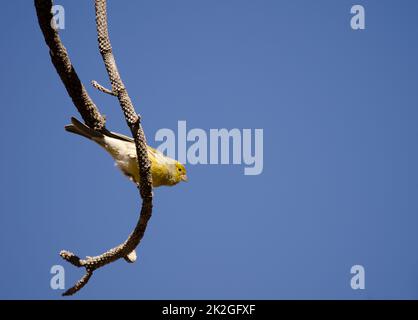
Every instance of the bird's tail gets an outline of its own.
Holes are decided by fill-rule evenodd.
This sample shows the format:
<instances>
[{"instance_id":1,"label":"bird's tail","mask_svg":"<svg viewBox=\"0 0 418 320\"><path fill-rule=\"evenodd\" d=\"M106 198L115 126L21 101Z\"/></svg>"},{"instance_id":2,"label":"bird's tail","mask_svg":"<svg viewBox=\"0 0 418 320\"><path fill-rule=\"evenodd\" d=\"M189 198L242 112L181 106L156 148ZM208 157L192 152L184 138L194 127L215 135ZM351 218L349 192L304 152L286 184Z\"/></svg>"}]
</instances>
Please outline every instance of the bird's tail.
<instances>
[{"instance_id":1,"label":"bird's tail","mask_svg":"<svg viewBox=\"0 0 418 320\"><path fill-rule=\"evenodd\" d=\"M103 134L99 132L92 129L75 118L73 116L71 119L71 124L65 126L65 130L69 132L77 134L92 140L95 140L103 138Z\"/></svg>"}]
</instances>

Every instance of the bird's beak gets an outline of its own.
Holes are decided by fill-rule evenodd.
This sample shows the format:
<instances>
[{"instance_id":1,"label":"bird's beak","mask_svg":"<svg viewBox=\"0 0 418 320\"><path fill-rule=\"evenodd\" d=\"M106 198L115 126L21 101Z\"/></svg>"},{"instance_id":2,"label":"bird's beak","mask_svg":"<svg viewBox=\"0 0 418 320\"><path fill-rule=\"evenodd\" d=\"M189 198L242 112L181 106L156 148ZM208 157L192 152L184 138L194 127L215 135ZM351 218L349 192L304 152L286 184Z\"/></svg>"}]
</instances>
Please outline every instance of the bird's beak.
<instances>
[{"instance_id":1,"label":"bird's beak","mask_svg":"<svg viewBox=\"0 0 418 320\"><path fill-rule=\"evenodd\" d=\"M188 180L188 179L187 175L182 175L181 178L182 181L187 182Z\"/></svg>"}]
</instances>

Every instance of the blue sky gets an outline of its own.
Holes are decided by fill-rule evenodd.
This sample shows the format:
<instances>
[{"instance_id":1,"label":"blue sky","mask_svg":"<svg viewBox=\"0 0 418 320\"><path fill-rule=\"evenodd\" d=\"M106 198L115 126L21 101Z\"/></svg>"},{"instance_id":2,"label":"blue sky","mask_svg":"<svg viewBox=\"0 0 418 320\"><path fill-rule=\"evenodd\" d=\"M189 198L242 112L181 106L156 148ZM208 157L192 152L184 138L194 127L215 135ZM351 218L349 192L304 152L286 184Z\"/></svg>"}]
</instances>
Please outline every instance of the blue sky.
<instances>
[{"instance_id":1,"label":"blue sky","mask_svg":"<svg viewBox=\"0 0 418 320\"><path fill-rule=\"evenodd\" d=\"M418 3L414 1L266 1L233 0L223 1L148 1L110 1L108 8L111 38L119 68L137 110L142 114L144 128L150 144L156 146L154 135L161 128L177 129L177 121L186 119L188 128L201 128L208 132L212 128L260 128L264 130L264 170L260 176L245 176L241 165L187 165L190 181L174 187L155 189L155 209L145 237L138 250L139 261L131 266L121 260L97 271L88 285L74 297L80 299L385 299L418 299L418 183L417 119L418 115ZM65 268L67 289L82 275L82 270L75 269L60 259L57 252L66 248L82 256L99 254L124 240L135 224L140 206L136 189L113 165L113 161L97 145L63 131L71 116L79 117L52 65L37 22L32 0L4 2L0 13L1 55L0 91L2 99L0 177L0 299L60 299L62 291L50 289L50 267L61 263ZM88 85L93 79L108 87L107 77L96 43L93 1L62 1L66 15L66 29L60 33L80 77L113 131L128 132L116 99L98 92ZM360 3L366 8L366 31L353 31L350 27L350 7ZM352 290L350 268L357 264L363 265L366 273L366 290Z\"/></svg>"}]
</instances>

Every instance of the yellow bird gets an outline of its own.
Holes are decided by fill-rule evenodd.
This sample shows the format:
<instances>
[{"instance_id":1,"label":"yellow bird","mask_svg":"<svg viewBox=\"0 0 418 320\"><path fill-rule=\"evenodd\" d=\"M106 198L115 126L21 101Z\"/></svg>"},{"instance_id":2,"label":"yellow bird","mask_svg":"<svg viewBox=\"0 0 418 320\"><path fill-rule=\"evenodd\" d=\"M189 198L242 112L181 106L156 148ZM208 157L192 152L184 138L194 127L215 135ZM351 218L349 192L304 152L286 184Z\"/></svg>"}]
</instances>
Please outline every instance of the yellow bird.
<instances>
[{"instance_id":1,"label":"yellow bird","mask_svg":"<svg viewBox=\"0 0 418 320\"><path fill-rule=\"evenodd\" d=\"M135 144L133 139L121 134L110 132L106 134L94 130L72 117L71 120L72 124L65 126L65 130L83 136L97 143L101 146L112 156L120 170L134 182L138 185L140 180L137 157ZM165 186L172 186L182 181L187 181L187 174L184 165L149 146L148 147L148 154L151 164L151 172L154 187Z\"/></svg>"}]
</instances>

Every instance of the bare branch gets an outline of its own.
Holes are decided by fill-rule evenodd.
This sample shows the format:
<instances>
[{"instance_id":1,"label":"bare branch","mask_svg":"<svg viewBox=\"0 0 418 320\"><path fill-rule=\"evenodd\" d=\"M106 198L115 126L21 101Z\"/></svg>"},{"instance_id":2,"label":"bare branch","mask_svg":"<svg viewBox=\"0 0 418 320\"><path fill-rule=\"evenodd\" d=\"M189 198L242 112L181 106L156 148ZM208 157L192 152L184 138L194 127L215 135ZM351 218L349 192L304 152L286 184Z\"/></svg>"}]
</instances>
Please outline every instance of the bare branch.
<instances>
[{"instance_id":1,"label":"bare branch","mask_svg":"<svg viewBox=\"0 0 418 320\"><path fill-rule=\"evenodd\" d=\"M87 269L86 274L72 287L63 293L63 296L69 296L74 294L84 287L88 282L93 274L93 271Z\"/></svg>"},{"instance_id":2,"label":"bare branch","mask_svg":"<svg viewBox=\"0 0 418 320\"><path fill-rule=\"evenodd\" d=\"M141 180L140 186L140 191L142 198L152 198L152 181L150 169L150 163L148 158L146 142L145 136L140 123L140 116L136 113L131 100L119 73L113 53L108 32L107 15L106 0L95 0L96 18L96 23L100 53L101 53L106 69L108 73L112 88L112 92L116 94L128 125L130 129L136 145L139 169Z\"/></svg>"},{"instance_id":3,"label":"bare branch","mask_svg":"<svg viewBox=\"0 0 418 320\"><path fill-rule=\"evenodd\" d=\"M86 273L73 287L66 291L63 295L71 295L77 292L87 284L95 270L121 258L133 263L136 259L135 249L143 237L149 220L152 214L152 180L145 136L140 121L140 116L136 113L130 98L118 72L112 51L107 28L107 22L106 1L96 0L95 4L96 12L96 19L99 47L102 56L112 85L112 90L99 86L117 96L118 99L135 142L139 168L141 178L139 186L139 190L143 201L139 219L135 228L126 241L118 246L100 255L83 259L68 251L61 251L60 256L67 261L77 267L82 267L86 268ZM104 118L99 112L79 79L56 30L51 27L52 11L52 0L34 0L40 26L50 50L51 59L67 90L74 103L87 125L96 130L106 131Z\"/></svg>"}]
</instances>

